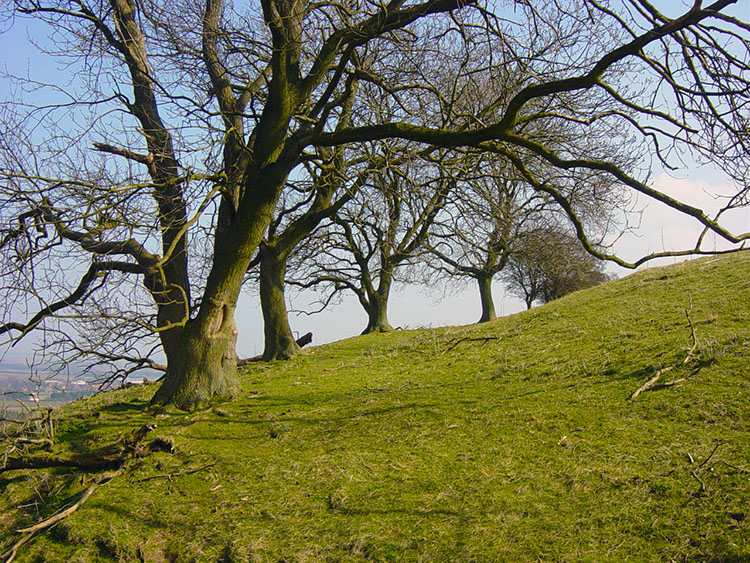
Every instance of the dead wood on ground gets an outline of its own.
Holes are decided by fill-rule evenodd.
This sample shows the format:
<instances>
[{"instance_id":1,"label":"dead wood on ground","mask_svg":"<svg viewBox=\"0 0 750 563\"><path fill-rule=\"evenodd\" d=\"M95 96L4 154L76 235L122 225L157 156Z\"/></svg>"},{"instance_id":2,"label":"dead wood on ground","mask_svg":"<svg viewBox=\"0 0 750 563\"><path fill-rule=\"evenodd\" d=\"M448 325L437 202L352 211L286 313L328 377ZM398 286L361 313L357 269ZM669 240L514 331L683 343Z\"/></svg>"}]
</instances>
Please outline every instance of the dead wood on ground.
<instances>
[{"instance_id":1,"label":"dead wood on ground","mask_svg":"<svg viewBox=\"0 0 750 563\"><path fill-rule=\"evenodd\" d=\"M686 365L694 359L694 354L698 345L698 340L696 334L695 327L690 316L692 309L692 300L689 309L684 310L691 333L691 347L682 361L674 365L665 367L657 371L652 378L651 378L634 392L631 396L631 400L636 398L645 391L668 387L684 381L696 374L705 364L705 362L700 365L687 376L665 383L658 384L662 375L671 371L676 368Z\"/></svg>"},{"instance_id":2,"label":"dead wood on ground","mask_svg":"<svg viewBox=\"0 0 750 563\"><path fill-rule=\"evenodd\" d=\"M453 349L463 342L485 342L493 340L500 340L500 337L494 337L491 336L487 337L468 337L456 339L452 339L451 343L445 350L441 352L441 355L445 354Z\"/></svg>"},{"instance_id":3,"label":"dead wood on ground","mask_svg":"<svg viewBox=\"0 0 750 563\"><path fill-rule=\"evenodd\" d=\"M156 450L162 450L161 442L156 441L148 445L144 444L144 440L156 425L145 425L132 433L111 444L87 452L64 455L52 453L40 453L32 454L20 453L8 456L0 468L0 473L13 470L32 469L39 469L55 467L66 467L83 469L92 471L105 469L120 465L128 459L146 456Z\"/></svg>"}]
</instances>

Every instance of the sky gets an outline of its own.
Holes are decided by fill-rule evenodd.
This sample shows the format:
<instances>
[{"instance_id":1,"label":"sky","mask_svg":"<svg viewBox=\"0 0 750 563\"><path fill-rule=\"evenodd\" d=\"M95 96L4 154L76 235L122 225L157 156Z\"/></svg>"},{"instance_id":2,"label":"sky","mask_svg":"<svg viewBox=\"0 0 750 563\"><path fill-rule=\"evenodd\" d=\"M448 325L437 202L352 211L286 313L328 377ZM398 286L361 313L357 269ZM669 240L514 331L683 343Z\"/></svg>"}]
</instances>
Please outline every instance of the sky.
<instances>
[{"instance_id":1,"label":"sky","mask_svg":"<svg viewBox=\"0 0 750 563\"><path fill-rule=\"evenodd\" d=\"M389 317L393 327L413 328L471 324L481 316L477 287L469 284L462 289L447 293L440 287L425 287L413 286L395 289L390 302ZM629 261L649 252L681 248L693 244L700 231L699 226L672 209L644 198L633 205L642 212L640 226L635 232L624 235L613 249ZM732 185L720 171L713 168L692 166L678 176L671 176L663 172L654 175L653 187L709 212L722 205L718 197L732 192ZM366 325L366 314L354 297L350 296L334 308L313 316L291 313L290 320L291 329L298 335L313 332L313 345L358 335ZM42 39L39 27L11 26L0 23L0 65L7 73L18 74L43 70L45 74L62 72L32 48L29 39ZM262 352L263 342L262 320L257 295L242 294L236 316L239 330L238 351L240 357L248 357ZM525 307L519 299L505 294L500 284L496 283L494 289L497 311L500 316L522 311ZM29 354L30 340L12 348L0 344L0 362L24 362ZM750 232L750 208L745 208L725 217L724 224L735 232ZM316 298L315 294L298 295L290 294L290 309L306 309ZM0 79L0 98L6 99L13 94L8 83ZM710 237L705 248L724 249L727 245ZM631 271L612 266L608 269L619 276L626 275ZM669 259L651 263L647 267L676 261Z\"/></svg>"}]
</instances>

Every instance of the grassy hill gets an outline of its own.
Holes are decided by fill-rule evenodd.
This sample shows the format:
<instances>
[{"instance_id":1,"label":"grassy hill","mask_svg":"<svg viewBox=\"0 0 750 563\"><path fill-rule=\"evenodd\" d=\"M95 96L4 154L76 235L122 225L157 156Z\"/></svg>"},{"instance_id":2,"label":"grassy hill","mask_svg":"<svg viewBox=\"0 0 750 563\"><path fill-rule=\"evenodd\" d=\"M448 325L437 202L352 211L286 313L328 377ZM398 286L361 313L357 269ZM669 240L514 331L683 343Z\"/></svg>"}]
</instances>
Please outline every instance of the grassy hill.
<instances>
[{"instance_id":1,"label":"grassy hill","mask_svg":"<svg viewBox=\"0 0 750 563\"><path fill-rule=\"evenodd\" d=\"M416 561L475 562L516 561L653 561L741 563L750 561L750 252L648 270L482 326L410 331L360 337L308 350L292 362L254 365L244 373L242 392L236 399L201 412L148 414L144 408L154 387L132 387L71 405L57 414L55 449L79 453L107 444L148 422L158 425L149 437L173 444L174 452L161 451L127 462L124 473L101 484L78 510L18 548L14 561L199 561L220 562ZM13 530L31 525L76 502L97 477L67 468L0 472L0 553L24 536ZM663 369L654 387L632 400L630 395ZM657 385L685 378L671 387Z\"/></svg>"}]
</instances>

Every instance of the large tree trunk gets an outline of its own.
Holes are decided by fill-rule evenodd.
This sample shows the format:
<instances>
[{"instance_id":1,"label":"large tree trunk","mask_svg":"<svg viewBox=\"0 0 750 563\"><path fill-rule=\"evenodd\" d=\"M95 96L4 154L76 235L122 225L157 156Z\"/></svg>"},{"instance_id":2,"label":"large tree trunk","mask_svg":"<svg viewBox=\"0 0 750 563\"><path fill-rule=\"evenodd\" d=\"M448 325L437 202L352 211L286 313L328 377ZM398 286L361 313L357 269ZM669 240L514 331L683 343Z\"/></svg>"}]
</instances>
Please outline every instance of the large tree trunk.
<instances>
[{"instance_id":1,"label":"large tree trunk","mask_svg":"<svg viewBox=\"0 0 750 563\"><path fill-rule=\"evenodd\" d=\"M229 398L237 391L237 357L235 351L237 332L233 318L234 307L223 307L222 318L217 318L217 324L207 333L199 329L199 325L191 321L183 330L181 335L164 348L167 356L168 370L164 381L150 402L157 405L171 403L184 410L191 410L216 398Z\"/></svg>"},{"instance_id":2,"label":"large tree trunk","mask_svg":"<svg viewBox=\"0 0 750 563\"><path fill-rule=\"evenodd\" d=\"M492 276L481 276L476 278L478 283L481 303L481 316L478 322L481 323L497 319L492 292Z\"/></svg>"},{"instance_id":3,"label":"large tree trunk","mask_svg":"<svg viewBox=\"0 0 750 563\"><path fill-rule=\"evenodd\" d=\"M284 292L284 280L286 264L286 256L279 254L274 246L261 244L260 276L259 287L261 306L264 322L264 334L265 338L264 351L262 357L263 361L280 360L288 359L295 355L300 349L293 336L289 324Z\"/></svg>"},{"instance_id":4,"label":"large tree trunk","mask_svg":"<svg viewBox=\"0 0 750 563\"><path fill-rule=\"evenodd\" d=\"M380 297L370 300L370 307L368 313L368 324L362 334L368 334L374 332L388 332L394 330L387 319L387 296L384 299Z\"/></svg>"},{"instance_id":5,"label":"large tree trunk","mask_svg":"<svg viewBox=\"0 0 750 563\"><path fill-rule=\"evenodd\" d=\"M152 399L151 405L175 404L179 408L189 410L213 398L223 398L232 395L237 386L236 328L234 322L234 314L239 293L249 264L272 218L272 213L293 163L288 161L287 166L277 163L253 172L247 189L253 191L253 197L247 197L240 204L231 225L221 237L217 236L212 268L207 280L200 307L196 316L181 329L172 329L162 337L169 368L162 384Z\"/></svg>"},{"instance_id":6,"label":"large tree trunk","mask_svg":"<svg viewBox=\"0 0 750 563\"><path fill-rule=\"evenodd\" d=\"M380 282L377 291L369 295L368 322L367 326L361 334L368 334L374 332L388 332L394 330L388 321L387 312L388 303L392 281L392 275L388 272L381 272Z\"/></svg>"}]
</instances>

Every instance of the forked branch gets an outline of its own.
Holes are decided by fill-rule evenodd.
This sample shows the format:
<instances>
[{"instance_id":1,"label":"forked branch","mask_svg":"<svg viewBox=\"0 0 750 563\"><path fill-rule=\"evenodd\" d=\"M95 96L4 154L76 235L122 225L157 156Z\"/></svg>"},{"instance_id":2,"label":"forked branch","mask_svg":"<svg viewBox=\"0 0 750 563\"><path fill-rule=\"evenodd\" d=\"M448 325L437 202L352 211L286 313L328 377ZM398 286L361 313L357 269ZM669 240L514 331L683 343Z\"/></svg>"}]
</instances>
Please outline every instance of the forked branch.
<instances>
[{"instance_id":1,"label":"forked branch","mask_svg":"<svg viewBox=\"0 0 750 563\"><path fill-rule=\"evenodd\" d=\"M10 322L0 325L0 335L10 331L17 331L21 333L13 339L17 342L37 326L46 318L65 308L83 301L92 291L91 287L96 279L110 271L137 273L142 273L142 269L139 265L125 262L108 261L106 262L93 262L81 279L76 289L69 295L43 308L38 312L26 323Z\"/></svg>"},{"instance_id":2,"label":"forked branch","mask_svg":"<svg viewBox=\"0 0 750 563\"><path fill-rule=\"evenodd\" d=\"M694 355L698 345L698 341L694 325L690 316L692 309L692 300L689 309L685 309L685 313L691 333L691 347L682 361L674 365L665 367L657 371L652 378L651 378L633 393L630 398L635 399L641 394L646 391L652 390L658 386L658 388L668 387L685 381L703 367L703 365L698 366L698 368L692 372L686 377L677 379L667 383L658 384L659 380L662 375L678 367L684 366L694 359Z\"/></svg>"}]
</instances>

